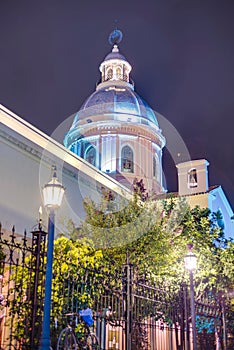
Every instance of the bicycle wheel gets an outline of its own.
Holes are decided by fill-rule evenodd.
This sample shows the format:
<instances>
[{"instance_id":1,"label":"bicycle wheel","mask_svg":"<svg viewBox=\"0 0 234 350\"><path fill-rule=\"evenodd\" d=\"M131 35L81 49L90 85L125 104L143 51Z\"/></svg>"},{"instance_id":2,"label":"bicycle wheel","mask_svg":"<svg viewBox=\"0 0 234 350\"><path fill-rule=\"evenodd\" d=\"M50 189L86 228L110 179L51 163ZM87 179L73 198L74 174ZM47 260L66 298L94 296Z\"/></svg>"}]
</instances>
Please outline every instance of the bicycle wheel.
<instances>
[{"instance_id":1,"label":"bicycle wheel","mask_svg":"<svg viewBox=\"0 0 234 350\"><path fill-rule=\"evenodd\" d=\"M70 328L66 328L61 331L61 332L58 339L57 346L56 350L78 350L78 346L77 343L76 338L73 332Z\"/></svg>"},{"instance_id":2,"label":"bicycle wheel","mask_svg":"<svg viewBox=\"0 0 234 350\"><path fill-rule=\"evenodd\" d=\"M98 350L100 349L99 342L97 337L94 333L90 333L87 337L86 340L87 348L85 349L90 350Z\"/></svg>"}]
</instances>

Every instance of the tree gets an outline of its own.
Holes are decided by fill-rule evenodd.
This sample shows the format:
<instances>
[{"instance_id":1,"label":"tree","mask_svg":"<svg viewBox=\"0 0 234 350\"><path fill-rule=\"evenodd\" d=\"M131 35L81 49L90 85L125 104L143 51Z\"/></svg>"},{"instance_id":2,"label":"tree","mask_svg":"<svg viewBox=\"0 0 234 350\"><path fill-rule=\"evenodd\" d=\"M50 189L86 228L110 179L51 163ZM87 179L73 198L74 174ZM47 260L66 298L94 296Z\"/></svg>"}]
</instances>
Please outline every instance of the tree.
<instances>
[{"instance_id":1,"label":"tree","mask_svg":"<svg viewBox=\"0 0 234 350\"><path fill-rule=\"evenodd\" d=\"M192 243L194 252L198 259L198 267L195 274L196 301L201 301L205 294L210 299L215 300L216 304L220 303L220 294L230 295L234 285L234 273L233 254L234 244L232 240L224 237L221 213L211 213L209 209L196 207L191 209L184 200L172 197L162 201L151 200L145 193L142 182L134 181L134 198L124 207L118 211L109 209L113 206L113 196L104 196L102 203L98 205L87 198L84 203L87 214L86 219L78 234L89 238L102 249L104 260L113 266L119 266L125 262L127 253L133 266L137 267L138 273L143 273L151 276L152 281L179 289L182 282L188 283L188 276L184 268L184 257L187 253L187 245ZM209 325L208 329L214 328L214 320L200 317L198 325L201 329ZM233 307L229 296L228 298L227 323L231 332L231 320L233 316Z\"/></svg>"},{"instance_id":2,"label":"tree","mask_svg":"<svg viewBox=\"0 0 234 350\"><path fill-rule=\"evenodd\" d=\"M84 201L87 216L85 222L79 229L79 235L90 239L96 247L102 250L105 261L116 266L124 263L127 251L132 264L138 267L138 269L152 274L155 280L164 281L179 286L182 281L187 278L184 269L184 257L187 253L187 244L192 243L194 252L198 258L198 268L195 275L196 289L198 296L208 289L227 290L234 281L233 248L233 242L225 238L222 228L219 224L220 218L220 213L212 213L207 209L197 207L190 209L185 200L172 197L163 201L153 200L146 196L141 182L134 182L134 197L118 211L110 210L114 198L104 195L102 203L97 204L89 199Z\"/></svg>"}]
</instances>

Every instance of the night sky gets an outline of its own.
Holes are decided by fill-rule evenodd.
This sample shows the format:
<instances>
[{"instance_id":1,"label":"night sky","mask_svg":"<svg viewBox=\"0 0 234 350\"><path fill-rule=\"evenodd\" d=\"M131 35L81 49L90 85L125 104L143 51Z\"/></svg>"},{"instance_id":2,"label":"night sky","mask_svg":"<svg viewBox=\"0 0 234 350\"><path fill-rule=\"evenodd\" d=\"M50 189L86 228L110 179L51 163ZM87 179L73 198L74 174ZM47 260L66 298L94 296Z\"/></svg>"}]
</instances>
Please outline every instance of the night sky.
<instances>
[{"instance_id":1,"label":"night sky","mask_svg":"<svg viewBox=\"0 0 234 350\"><path fill-rule=\"evenodd\" d=\"M190 153L191 159L205 158L210 162L209 171L210 185L220 184L234 208L234 47L234 0L158 0L148 1L60 0L23 1L0 0L0 103L49 135L67 118L78 110L86 98L93 92L100 77L98 67L111 48L108 42L108 36L115 26L116 19L118 28L123 32L123 41L118 46L133 68L131 76L135 83L135 89L153 108L169 120L185 142ZM180 157L173 159L165 149L164 165L169 191L177 191L176 172L174 162L180 162Z\"/></svg>"}]
</instances>

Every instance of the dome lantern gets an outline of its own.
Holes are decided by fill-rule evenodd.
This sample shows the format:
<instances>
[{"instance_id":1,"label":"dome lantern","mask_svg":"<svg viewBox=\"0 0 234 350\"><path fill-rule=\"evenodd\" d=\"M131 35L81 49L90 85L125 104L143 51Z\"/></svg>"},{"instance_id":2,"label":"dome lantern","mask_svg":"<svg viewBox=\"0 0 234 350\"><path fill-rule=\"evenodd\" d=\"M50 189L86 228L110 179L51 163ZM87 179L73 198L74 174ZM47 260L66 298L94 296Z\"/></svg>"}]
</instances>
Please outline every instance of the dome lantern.
<instances>
[{"instance_id":1,"label":"dome lantern","mask_svg":"<svg viewBox=\"0 0 234 350\"><path fill-rule=\"evenodd\" d=\"M109 42L113 47L111 52L106 56L104 60L101 64L99 68L101 75L101 82L113 81L117 81L121 82L121 81L129 83L130 80L129 75L131 71L132 67L127 61L125 57L119 52L118 44L122 41L122 32L116 29L109 35Z\"/></svg>"}]
</instances>

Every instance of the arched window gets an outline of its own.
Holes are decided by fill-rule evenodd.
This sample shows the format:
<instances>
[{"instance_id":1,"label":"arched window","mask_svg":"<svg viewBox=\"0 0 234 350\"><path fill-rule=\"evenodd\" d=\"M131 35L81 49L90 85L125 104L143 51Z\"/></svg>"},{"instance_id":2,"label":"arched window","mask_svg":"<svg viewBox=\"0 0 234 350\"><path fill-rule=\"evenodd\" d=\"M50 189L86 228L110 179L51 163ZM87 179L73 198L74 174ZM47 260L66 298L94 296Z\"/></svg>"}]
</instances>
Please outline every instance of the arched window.
<instances>
[{"instance_id":1,"label":"arched window","mask_svg":"<svg viewBox=\"0 0 234 350\"><path fill-rule=\"evenodd\" d=\"M91 164L95 166L96 166L96 151L94 147L92 146L88 146L88 147L85 152L84 159L88 161Z\"/></svg>"},{"instance_id":2,"label":"arched window","mask_svg":"<svg viewBox=\"0 0 234 350\"><path fill-rule=\"evenodd\" d=\"M117 79L121 79L122 78L121 69L122 68L118 67L116 69L116 77Z\"/></svg>"},{"instance_id":3,"label":"arched window","mask_svg":"<svg viewBox=\"0 0 234 350\"><path fill-rule=\"evenodd\" d=\"M112 68L109 68L107 72L107 80L111 80L113 77L113 72Z\"/></svg>"},{"instance_id":4,"label":"arched window","mask_svg":"<svg viewBox=\"0 0 234 350\"><path fill-rule=\"evenodd\" d=\"M133 153L132 149L128 146L127 145L123 147L121 153L121 171L124 172L128 172L133 173L134 171L133 154Z\"/></svg>"},{"instance_id":5,"label":"arched window","mask_svg":"<svg viewBox=\"0 0 234 350\"><path fill-rule=\"evenodd\" d=\"M189 188L193 188L197 187L198 183L197 182L197 172L195 168L194 168L188 171L188 186Z\"/></svg>"}]
</instances>

